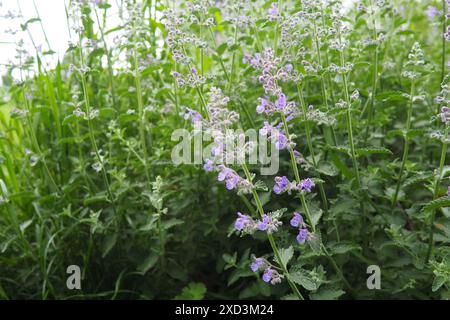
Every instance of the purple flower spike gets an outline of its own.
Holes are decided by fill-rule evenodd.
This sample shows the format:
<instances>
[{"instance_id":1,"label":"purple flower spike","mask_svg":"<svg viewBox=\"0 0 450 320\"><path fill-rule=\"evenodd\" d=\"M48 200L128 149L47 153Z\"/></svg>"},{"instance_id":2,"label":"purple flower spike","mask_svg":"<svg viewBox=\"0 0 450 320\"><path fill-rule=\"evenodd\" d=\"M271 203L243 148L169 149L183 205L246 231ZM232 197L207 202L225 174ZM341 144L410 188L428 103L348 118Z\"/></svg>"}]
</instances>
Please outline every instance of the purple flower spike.
<instances>
[{"instance_id":1,"label":"purple flower spike","mask_svg":"<svg viewBox=\"0 0 450 320\"><path fill-rule=\"evenodd\" d=\"M293 217L290 221L291 226L296 227L300 227L304 225L303 219L300 213L296 212L294 212L294 216Z\"/></svg>"},{"instance_id":2,"label":"purple flower spike","mask_svg":"<svg viewBox=\"0 0 450 320\"><path fill-rule=\"evenodd\" d=\"M307 229L303 228L304 229L300 229L299 233L296 238L297 242L300 244L304 244L306 241L308 237L309 233Z\"/></svg>"}]
</instances>

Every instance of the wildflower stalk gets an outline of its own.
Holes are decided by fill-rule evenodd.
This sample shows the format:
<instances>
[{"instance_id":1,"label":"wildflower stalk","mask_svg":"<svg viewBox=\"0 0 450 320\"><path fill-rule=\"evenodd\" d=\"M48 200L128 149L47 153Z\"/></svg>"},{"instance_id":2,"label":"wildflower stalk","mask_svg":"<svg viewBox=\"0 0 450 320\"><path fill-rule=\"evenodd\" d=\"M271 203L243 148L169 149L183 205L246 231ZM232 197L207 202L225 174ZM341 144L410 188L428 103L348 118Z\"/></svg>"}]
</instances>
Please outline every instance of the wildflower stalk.
<instances>
[{"instance_id":1,"label":"wildflower stalk","mask_svg":"<svg viewBox=\"0 0 450 320\"><path fill-rule=\"evenodd\" d=\"M311 131L307 117L307 109L304 98L302 89L297 84L297 92L299 97L302 110L303 114L303 118L304 122L307 141L307 145L310 153L315 170L317 170L317 162L315 158L314 148L313 150L311 135ZM325 213L326 215L328 212L328 201L322 184L319 184L319 189ZM289 135L287 123L284 114L282 117L286 133L289 140ZM293 150L289 150L292 154L291 157L294 156ZM296 162L294 162L293 165L295 164L295 168L297 168ZM295 156L294 159L295 161Z\"/></svg>"},{"instance_id":2,"label":"wildflower stalk","mask_svg":"<svg viewBox=\"0 0 450 320\"><path fill-rule=\"evenodd\" d=\"M41 149L37 138L33 128L33 124L31 118L31 112L28 100L25 95L24 88L22 91L22 96L26 110L26 119L32 144L34 149L38 154L40 160L49 179L51 184L59 195L64 193L62 191L56 183L54 178L50 171L44 154ZM21 76L22 78L22 69L20 69Z\"/></svg>"},{"instance_id":3,"label":"wildflower stalk","mask_svg":"<svg viewBox=\"0 0 450 320\"><path fill-rule=\"evenodd\" d=\"M114 198L113 197L103 160L100 155L98 147L95 138L93 126L90 117L90 103L88 94L87 89L87 85L85 76L84 72L81 72L81 79L85 106L87 119L89 136L91 141L91 144L94 149L97 161L99 162L101 166L102 176L107 190L108 196L110 199L113 211L116 216L117 211ZM81 33L79 39L79 53L81 65L84 66L84 61L82 49L82 44Z\"/></svg>"},{"instance_id":4,"label":"wildflower stalk","mask_svg":"<svg viewBox=\"0 0 450 320\"><path fill-rule=\"evenodd\" d=\"M278 263L279 263L288 283L291 288L293 292L299 300L304 300L304 298L297 287L296 284L291 281L289 277L289 273L285 265L283 263L279 251L272 234L267 232L268 239L271 246L274 254ZM252 187L252 194L257 206L258 211L261 218L263 218L264 212L263 206L258 194L256 190ZM248 181L252 182L252 177L248 168L246 164L242 162L242 167L244 171L246 177Z\"/></svg>"},{"instance_id":5,"label":"wildflower stalk","mask_svg":"<svg viewBox=\"0 0 450 320\"><path fill-rule=\"evenodd\" d=\"M107 43L105 39L103 27L100 22L96 7L94 5L94 11L96 18L97 22L104 48L107 60L108 69L109 75L109 79L111 91L111 94L114 106L117 108L117 102L116 98L114 80L113 75L113 71L111 57L111 53L108 48Z\"/></svg>"},{"instance_id":6,"label":"wildflower stalk","mask_svg":"<svg viewBox=\"0 0 450 320\"><path fill-rule=\"evenodd\" d=\"M362 188L361 187L361 183L355 149L354 144L352 124L351 111L350 107L351 103L349 95L348 86L347 74L344 72L342 75L343 80L344 92L345 101L347 106L346 111L346 120L348 132L348 138L353 166L355 176L358 189ZM339 52L341 67L345 67L345 58L342 49L340 49ZM338 30L339 43L342 44L341 33L339 27Z\"/></svg>"},{"instance_id":7,"label":"wildflower stalk","mask_svg":"<svg viewBox=\"0 0 450 320\"><path fill-rule=\"evenodd\" d=\"M401 183L402 178L405 166L409 151L409 143L410 141L409 134L411 126L411 122L414 96L415 85L415 81L416 80L412 79L409 103L407 113L406 130L404 139L405 139L402 159L401 166L396 187L394 195L392 202L392 209L396 205Z\"/></svg>"},{"instance_id":8,"label":"wildflower stalk","mask_svg":"<svg viewBox=\"0 0 450 320\"><path fill-rule=\"evenodd\" d=\"M333 106L335 103L334 93L332 84L331 77L329 72L326 73L328 85L330 93L330 96L331 100ZM325 65L324 63L325 68L328 68L329 66L329 58L328 51L326 50L324 50L324 59ZM321 16L322 28L325 29L326 29L325 19L324 14L324 10L322 4L321 7ZM320 59L320 54L319 57Z\"/></svg>"},{"instance_id":9,"label":"wildflower stalk","mask_svg":"<svg viewBox=\"0 0 450 320\"><path fill-rule=\"evenodd\" d=\"M444 35L446 33L447 29L447 25L446 23L447 19L447 15L445 14L446 8L446 0L442 0L442 34L441 36L442 40L441 67L441 78L440 85L444 80L446 65L446 41L447 41ZM439 107L438 105L437 113L439 113Z\"/></svg>"},{"instance_id":10,"label":"wildflower stalk","mask_svg":"<svg viewBox=\"0 0 450 320\"><path fill-rule=\"evenodd\" d=\"M364 144L367 144L369 133L374 111L374 102L377 88L378 78L378 64L379 50L378 35L376 27L376 21L375 17L374 10L373 0L370 0L371 10L371 16L373 28L373 37L376 42L376 45L374 54L373 75L372 88L370 97L370 101L368 109L368 117L365 135Z\"/></svg>"},{"instance_id":11,"label":"wildflower stalk","mask_svg":"<svg viewBox=\"0 0 450 320\"><path fill-rule=\"evenodd\" d=\"M447 152L448 126L446 125L442 142L442 145L440 161L439 170L436 175L434 183L433 200L437 199L438 195L439 187L442 177L443 172L443 168L445 164L446 156ZM436 209L433 209L430 220L429 233L429 240L427 253L425 261L427 263L431 256L434 245L434 224L436 213Z\"/></svg>"},{"instance_id":12,"label":"wildflower stalk","mask_svg":"<svg viewBox=\"0 0 450 320\"><path fill-rule=\"evenodd\" d=\"M136 90L137 100L138 104L139 124L139 128L140 142L143 154L145 173L148 181L150 184L150 178L148 164L148 154L145 134L144 113L143 106L142 91L140 78L140 74L138 66L137 51L135 45L134 50L134 75Z\"/></svg>"},{"instance_id":13,"label":"wildflower stalk","mask_svg":"<svg viewBox=\"0 0 450 320\"><path fill-rule=\"evenodd\" d=\"M231 89L232 80L231 77L226 69L223 59L218 55L216 55L219 61L222 71L223 71L228 84L229 89ZM241 113L243 112L248 120L252 128L253 126L254 128L254 123L248 111L245 107L240 99L238 97L238 102ZM211 26L208 26L209 32L213 41L214 47L214 48L217 52L217 42L214 33ZM237 34L237 30L235 33L235 38ZM231 72L234 71L232 67ZM235 40L236 42L236 37ZM234 60L234 55L233 58Z\"/></svg>"}]
</instances>

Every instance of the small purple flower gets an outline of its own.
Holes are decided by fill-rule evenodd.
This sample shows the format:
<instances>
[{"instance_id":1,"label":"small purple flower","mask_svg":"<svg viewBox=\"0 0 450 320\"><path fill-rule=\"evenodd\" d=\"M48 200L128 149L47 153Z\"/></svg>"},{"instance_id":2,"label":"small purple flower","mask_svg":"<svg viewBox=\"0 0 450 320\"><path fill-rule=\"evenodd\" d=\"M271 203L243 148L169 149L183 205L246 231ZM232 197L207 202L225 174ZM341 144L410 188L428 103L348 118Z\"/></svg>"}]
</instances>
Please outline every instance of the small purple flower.
<instances>
[{"instance_id":1,"label":"small purple flower","mask_svg":"<svg viewBox=\"0 0 450 320\"><path fill-rule=\"evenodd\" d=\"M190 118L191 118L192 122L192 123L196 124L195 123L201 122L202 118L201 114L198 112L194 110L188 108L185 113L184 118L186 120Z\"/></svg>"},{"instance_id":2,"label":"small purple flower","mask_svg":"<svg viewBox=\"0 0 450 320\"><path fill-rule=\"evenodd\" d=\"M311 190L315 185L312 179L308 178L301 181L300 185L300 189L309 192L311 192Z\"/></svg>"},{"instance_id":3,"label":"small purple flower","mask_svg":"<svg viewBox=\"0 0 450 320\"><path fill-rule=\"evenodd\" d=\"M266 121L265 120L264 125L259 131L260 135L265 136L271 133L273 129L273 127Z\"/></svg>"},{"instance_id":4,"label":"small purple flower","mask_svg":"<svg viewBox=\"0 0 450 320\"><path fill-rule=\"evenodd\" d=\"M234 226L236 230L241 231L242 231L246 229L251 229L254 224L254 223L251 217L243 214L237 211L238 217L235 222Z\"/></svg>"},{"instance_id":5,"label":"small purple flower","mask_svg":"<svg viewBox=\"0 0 450 320\"><path fill-rule=\"evenodd\" d=\"M290 221L291 226L296 227L300 227L304 225L303 219L300 213L298 212L294 212L294 216L293 217Z\"/></svg>"},{"instance_id":6,"label":"small purple flower","mask_svg":"<svg viewBox=\"0 0 450 320\"><path fill-rule=\"evenodd\" d=\"M442 122L446 124L450 122L450 108L446 107L443 107L442 106L440 115Z\"/></svg>"},{"instance_id":7,"label":"small purple flower","mask_svg":"<svg viewBox=\"0 0 450 320\"><path fill-rule=\"evenodd\" d=\"M175 71L173 71L172 74L173 77L176 78L180 77L181 75L179 72Z\"/></svg>"},{"instance_id":8,"label":"small purple flower","mask_svg":"<svg viewBox=\"0 0 450 320\"><path fill-rule=\"evenodd\" d=\"M306 241L308 237L309 233L307 229L305 228L299 230L299 234L297 235L296 239L299 244L304 244Z\"/></svg>"},{"instance_id":9,"label":"small purple flower","mask_svg":"<svg viewBox=\"0 0 450 320\"><path fill-rule=\"evenodd\" d=\"M268 10L268 12L269 16L273 17L278 15L278 10L277 3L275 2L273 2Z\"/></svg>"},{"instance_id":10,"label":"small purple flower","mask_svg":"<svg viewBox=\"0 0 450 320\"><path fill-rule=\"evenodd\" d=\"M289 181L286 176L281 176L283 177L278 176L276 177L275 178L275 183L276 183L273 188L273 191L277 194L279 194L286 190L286 189L290 182Z\"/></svg>"},{"instance_id":11,"label":"small purple flower","mask_svg":"<svg viewBox=\"0 0 450 320\"><path fill-rule=\"evenodd\" d=\"M260 270L261 269L263 269L266 264L265 259L261 258L255 258L253 262L250 266L251 270L254 272L256 272Z\"/></svg>"},{"instance_id":12,"label":"small purple flower","mask_svg":"<svg viewBox=\"0 0 450 320\"><path fill-rule=\"evenodd\" d=\"M282 150L287 147L288 141L287 137L282 132L278 132L277 136L276 134L276 139L275 146L278 150Z\"/></svg>"},{"instance_id":13,"label":"small purple flower","mask_svg":"<svg viewBox=\"0 0 450 320\"><path fill-rule=\"evenodd\" d=\"M278 98L275 103L275 106L278 111L283 111L286 106L287 102L286 101L286 97L282 92L278 97Z\"/></svg>"},{"instance_id":14,"label":"small purple flower","mask_svg":"<svg viewBox=\"0 0 450 320\"><path fill-rule=\"evenodd\" d=\"M199 74L198 73L197 69L193 67L190 69L190 72L195 75Z\"/></svg>"},{"instance_id":15,"label":"small purple flower","mask_svg":"<svg viewBox=\"0 0 450 320\"><path fill-rule=\"evenodd\" d=\"M427 15L430 20L440 15L440 10L433 6L428 6L426 12Z\"/></svg>"},{"instance_id":16,"label":"small purple flower","mask_svg":"<svg viewBox=\"0 0 450 320\"><path fill-rule=\"evenodd\" d=\"M297 164L301 164L305 162L305 160L299 151L295 150L293 151L294 155L294 156L296 160Z\"/></svg>"},{"instance_id":17,"label":"small purple flower","mask_svg":"<svg viewBox=\"0 0 450 320\"><path fill-rule=\"evenodd\" d=\"M271 218L266 214L264 214L262 218L262 221L258 221L256 228L261 231L266 231L268 229L269 225L270 221L271 223Z\"/></svg>"},{"instance_id":18,"label":"small purple flower","mask_svg":"<svg viewBox=\"0 0 450 320\"><path fill-rule=\"evenodd\" d=\"M265 270L263 275L262 278L264 282L269 283L272 279L272 275L273 277L274 270L269 267Z\"/></svg>"},{"instance_id":19,"label":"small purple flower","mask_svg":"<svg viewBox=\"0 0 450 320\"><path fill-rule=\"evenodd\" d=\"M269 101L265 98L260 98L258 99L260 103L259 104L256 109L256 112L259 114L265 111L266 107L269 105Z\"/></svg>"},{"instance_id":20,"label":"small purple flower","mask_svg":"<svg viewBox=\"0 0 450 320\"><path fill-rule=\"evenodd\" d=\"M293 65L291 64L287 64L285 65L285 69L288 73L292 72L293 68Z\"/></svg>"},{"instance_id":21,"label":"small purple flower","mask_svg":"<svg viewBox=\"0 0 450 320\"><path fill-rule=\"evenodd\" d=\"M233 190L233 189L237 188L244 193L248 193L251 192L252 184L247 180L242 178L233 170L224 166L225 165L220 165L218 166L219 172L218 177L218 181L225 181L226 188L229 190Z\"/></svg>"},{"instance_id":22,"label":"small purple flower","mask_svg":"<svg viewBox=\"0 0 450 320\"><path fill-rule=\"evenodd\" d=\"M209 159L206 159L205 163L203 167L203 168L206 172L210 172L213 171L214 167L213 165L214 165L213 161Z\"/></svg>"}]
</instances>

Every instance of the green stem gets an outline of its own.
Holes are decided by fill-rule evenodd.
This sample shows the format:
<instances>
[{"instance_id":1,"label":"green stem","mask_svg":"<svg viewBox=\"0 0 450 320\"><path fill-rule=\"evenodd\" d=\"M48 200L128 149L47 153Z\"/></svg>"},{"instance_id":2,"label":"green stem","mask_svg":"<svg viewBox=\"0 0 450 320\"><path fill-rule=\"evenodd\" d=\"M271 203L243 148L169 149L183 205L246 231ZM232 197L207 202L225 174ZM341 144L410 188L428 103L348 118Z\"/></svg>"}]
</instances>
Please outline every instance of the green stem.
<instances>
[{"instance_id":1,"label":"green stem","mask_svg":"<svg viewBox=\"0 0 450 320\"><path fill-rule=\"evenodd\" d=\"M345 97L345 101L347 105L346 116L346 120L348 132L348 138L350 149L352 161L358 189L362 188L361 187L361 183L355 149L354 144L352 124L351 111L351 104L349 96L347 74L343 72L342 78L343 76L344 93ZM345 67L345 59L344 54L342 50L339 51L341 67ZM339 43L342 44L341 35L340 30L338 30Z\"/></svg>"},{"instance_id":2,"label":"green stem","mask_svg":"<svg viewBox=\"0 0 450 320\"><path fill-rule=\"evenodd\" d=\"M407 115L406 130L404 140L405 138L403 153L401 166L396 187L394 195L392 202L392 209L396 205L401 183L402 178L409 150L409 130L410 132L412 114L414 94L415 85L415 81L413 79L412 81L410 93L410 97Z\"/></svg>"},{"instance_id":3,"label":"green stem","mask_svg":"<svg viewBox=\"0 0 450 320\"><path fill-rule=\"evenodd\" d=\"M107 43L105 39L103 28L100 22L100 20L96 9L94 5L94 11L98 25L100 31L101 37L104 47L107 60L109 76L110 85L111 89L111 93L114 106L118 108L115 92L114 78L111 58L111 53L108 48Z\"/></svg>"},{"instance_id":4,"label":"green stem","mask_svg":"<svg viewBox=\"0 0 450 320\"><path fill-rule=\"evenodd\" d=\"M446 0L442 0L442 9L443 7L442 16L442 35L441 33L442 40L441 67L441 73L440 86L444 80L446 65L446 43L447 41L444 35L446 32L447 27L446 20L447 22L447 17L445 13L446 11ZM437 113L441 112L440 111L439 108L439 104L438 106Z\"/></svg>"},{"instance_id":5,"label":"green stem","mask_svg":"<svg viewBox=\"0 0 450 320\"><path fill-rule=\"evenodd\" d=\"M378 36L376 26L376 21L375 17L374 10L373 0L370 0L371 10L371 14L373 29L373 37L376 42L374 57L373 72L373 76L372 89L370 97L370 102L368 110L368 118L364 140L364 144L367 144L370 128L373 116L374 110L374 102L376 93L378 78L378 55L379 51Z\"/></svg>"},{"instance_id":6,"label":"green stem","mask_svg":"<svg viewBox=\"0 0 450 320\"><path fill-rule=\"evenodd\" d=\"M280 256L279 251L276 244L272 234L267 232L268 239L271 246L276 259L280 266L284 274L289 285L296 296L299 300L304 300L304 298L298 289L295 283L292 282L289 278L289 273L286 267L283 263ZM258 211L261 218L263 217L264 211L262 203L256 190L252 187L252 194L257 206ZM243 162L242 167L247 179L250 183L252 181L252 177L248 169L247 165Z\"/></svg>"},{"instance_id":7,"label":"green stem","mask_svg":"<svg viewBox=\"0 0 450 320\"><path fill-rule=\"evenodd\" d=\"M433 200L437 199L439 190L439 186L442 178L443 168L445 164L447 149L448 127L446 124L444 135L442 146L440 161L439 170L436 176L434 185ZM427 253L425 262L428 262L431 256L433 250L434 244L434 223L436 214L436 210L433 210L430 221L429 232L429 241Z\"/></svg>"},{"instance_id":8,"label":"green stem","mask_svg":"<svg viewBox=\"0 0 450 320\"><path fill-rule=\"evenodd\" d=\"M138 67L137 51L135 46L134 51L134 75L136 90L138 106L139 122L139 131L141 148L142 148L145 172L148 182L150 183L150 177L148 165L148 154L145 134L144 113L141 84L140 77L140 73Z\"/></svg>"},{"instance_id":9,"label":"green stem","mask_svg":"<svg viewBox=\"0 0 450 320\"><path fill-rule=\"evenodd\" d=\"M83 92L86 111L86 115L87 119L89 135L91 142L91 144L94 149L95 154L97 159L101 166L102 175L112 207L114 214L117 215L117 211L114 198L112 193L107 175L106 169L102 158L100 155L98 147L95 138L94 131L90 117L90 105L89 98L87 90L87 86L86 79L84 73L81 76ZM82 50L82 44L81 33L79 39L79 52L81 65L84 66L84 60Z\"/></svg>"},{"instance_id":10,"label":"green stem","mask_svg":"<svg viewBox=\"0 0 450 320\"><path fill-rule=\"evenodd\" d=\"M307 139L307 143L308 149L312 159L313 165L316 172L317 170L317 164L311 138L311 131L307 117L307 109L302 89L297 84L297 92L300 100L300 104L302 109L306 135ZM325 213L326 215L328 212L328 201L322 184L319 184L319 189ZM286 120L284 114L282 116L284 127L289 140L289 136L290 137ZM297 168L297 165L295 161L295 168ZM293 156L293 150L289 150L291 151Z\"/></svg>"}]
</instances>

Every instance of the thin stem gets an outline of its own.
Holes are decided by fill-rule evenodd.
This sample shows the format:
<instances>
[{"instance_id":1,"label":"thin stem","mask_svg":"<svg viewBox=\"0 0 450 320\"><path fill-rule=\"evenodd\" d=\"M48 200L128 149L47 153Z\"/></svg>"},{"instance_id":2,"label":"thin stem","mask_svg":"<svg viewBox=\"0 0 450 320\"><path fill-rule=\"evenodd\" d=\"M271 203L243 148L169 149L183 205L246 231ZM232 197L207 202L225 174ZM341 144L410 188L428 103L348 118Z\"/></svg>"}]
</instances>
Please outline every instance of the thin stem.
<instances>
[{"instance_id":1,"label":"thin stem","mask_svg":"<svg viewBox=\"0 0 450 320\"><path fill-rule=\"evenodd\" d=\"M86 111L86 115L87 119L89 135L91 142L91 144L94 150L97 160L101 166L102 175L112 207L114 214L117 215L117 211L114 198L111 190L104 162L100 154L95 138L92 122L90 118L90 105L89 98L87 90L87 85L85 75L83 72L81 76L83 92ZM82 44L81 33L79 39L79 52L81 65L84 66L84 60L82 50Z\"/></svg>"},{"instance_id":2,"label":"thin stem","mask_svg":"<svg viewBox=\"0 0 450 320\"><path fill-rule=\"evenodd\" d=\"M437 199L439 190L439 186L442 178L443 168L445 164L446 157L447 151L448 127L446 124L443 140L440 161L439 170L435 178L433 197L433 200ZM430 221L429 232L429 241L427 253L425 262L428 262L431 256L433 250L434 244L434 223L437 210L433 210Z\"/></svg>"},{"instance_id":3,"label":"thin stem","mask_svg":"<svg viewBox=\"0 0 450 320\"><path fill-rule=\"evenodd\" d=\"M286 267L283 263L276 244L272 234L267 232L268 239L271 246L276 259L280 265L283 272L289 285L296 296L299 300L304 300L304 298L298 289L295 283L292 282L289 278L289 273ZM264 211L262 203L256 190L252 187L252 194L257 206L258 211L261 218L263 217ZM251 182L252 181L252 177L248 169L247 165L243 162L242 167L246 176L247 180Z\"/></svg>"},{"instance_id":4,"label":"thin stem","mask_svg":"<svg viewBox=\"0 0 450 320\"><path fill-rule=\"evenodd\" d=\"M409 138L409 133L411 125L412 112L413 106L413 98L415 86L415 82L413 79L412 81L410 93L410 97L407 115L406 130L404 140L405 138L403 153L401 166L396 187L394 195L392 202L392 208L396 205L399 192L406 161L408 156L410 139Z\"/></svg>"},{"instance_id":5,"label":"thin stem","mask_svg":"<svg viewBox=\"0 0 450 320\"><path fill-rule=\"evenodd\" d=\"M442 32L441 36L442 40L441 67L441 79L440 83L441 85L444 80L446 65L446 39L444 36L447 30L447 25L446 23L447 19L447 15L445 14L446 10L446 0L442 0L442 9L443 7L442 16ZM438 106L437 113L439 113L439 104Z\"/></svg>"},{"instance_id":6,"label":"thin stem","mask_svg":"<svg viewBox=\"0 0 450 320\"><path fill-rule=\"evenodd\" d=\"M108 48L107 43L105 39L103 28L100 22L99 16L98 15L97 10L94 5L94 11L98 25L100 31L101 37L104 47L107 60L109 76L109 78L111 89L111 94L114 106L117 108L117 102L115 92L114 78L111 58L111 53Z\"/></svg>"},{"instance_id":7,"label":"thin stem","mask_svg":"<svg viewBox=\"0 0 450 320\"><path fill-rule=\"evenodd\" d=\"M376 27L376 22L374 10L373 0L370 0L371 10L371 14L373 29L373 37L376 42L375 52L374 53L373 76L372 88L370 98L370 102L368 110L368 117L365 135L364 144L367 144L370 128L373 116L374 110L374 102L376 93L378 78L378 58L379 52L378 35Z\"/></svg>"},{"instance_id":8,"label":"thin stem","mask_svg":"<svg viewBox=\"0 0 450 320\"><path fill-rule=\"evenodd\" d=\"M134 75L136 90L137 100L138 104L139 124L139 131L141 148L142 148L145 172L148 182L150 183L150 177L148 167L148 154L145 134L144 113L141 83L140 78L140 74L138 66L137 53L136 46L134 49Z\"/></svg>"},{"instance_id":9,"label":"thin stem","mask_svg":"<svg viewBox=\"0 0 450 320\"><path fill-rule=\"evenodd\" d=\"M312 143L311 135L311 131L307 117L307 109L305 101L303 94L303 90L297 84L297 92L300 100L300 104L302 109L306 135L307 139L307 143L308 149L312 159L313 165L317 172L317 162L315 158L315 155ZM326 215L328 212L328 201L322 184L319 184L319 189L325 213ZM289 138L289 133L287 124L284 115L282 115L285 129L286 133ZM296 161L294 166L297 167Z\"/></svg>"}]
</instances>

